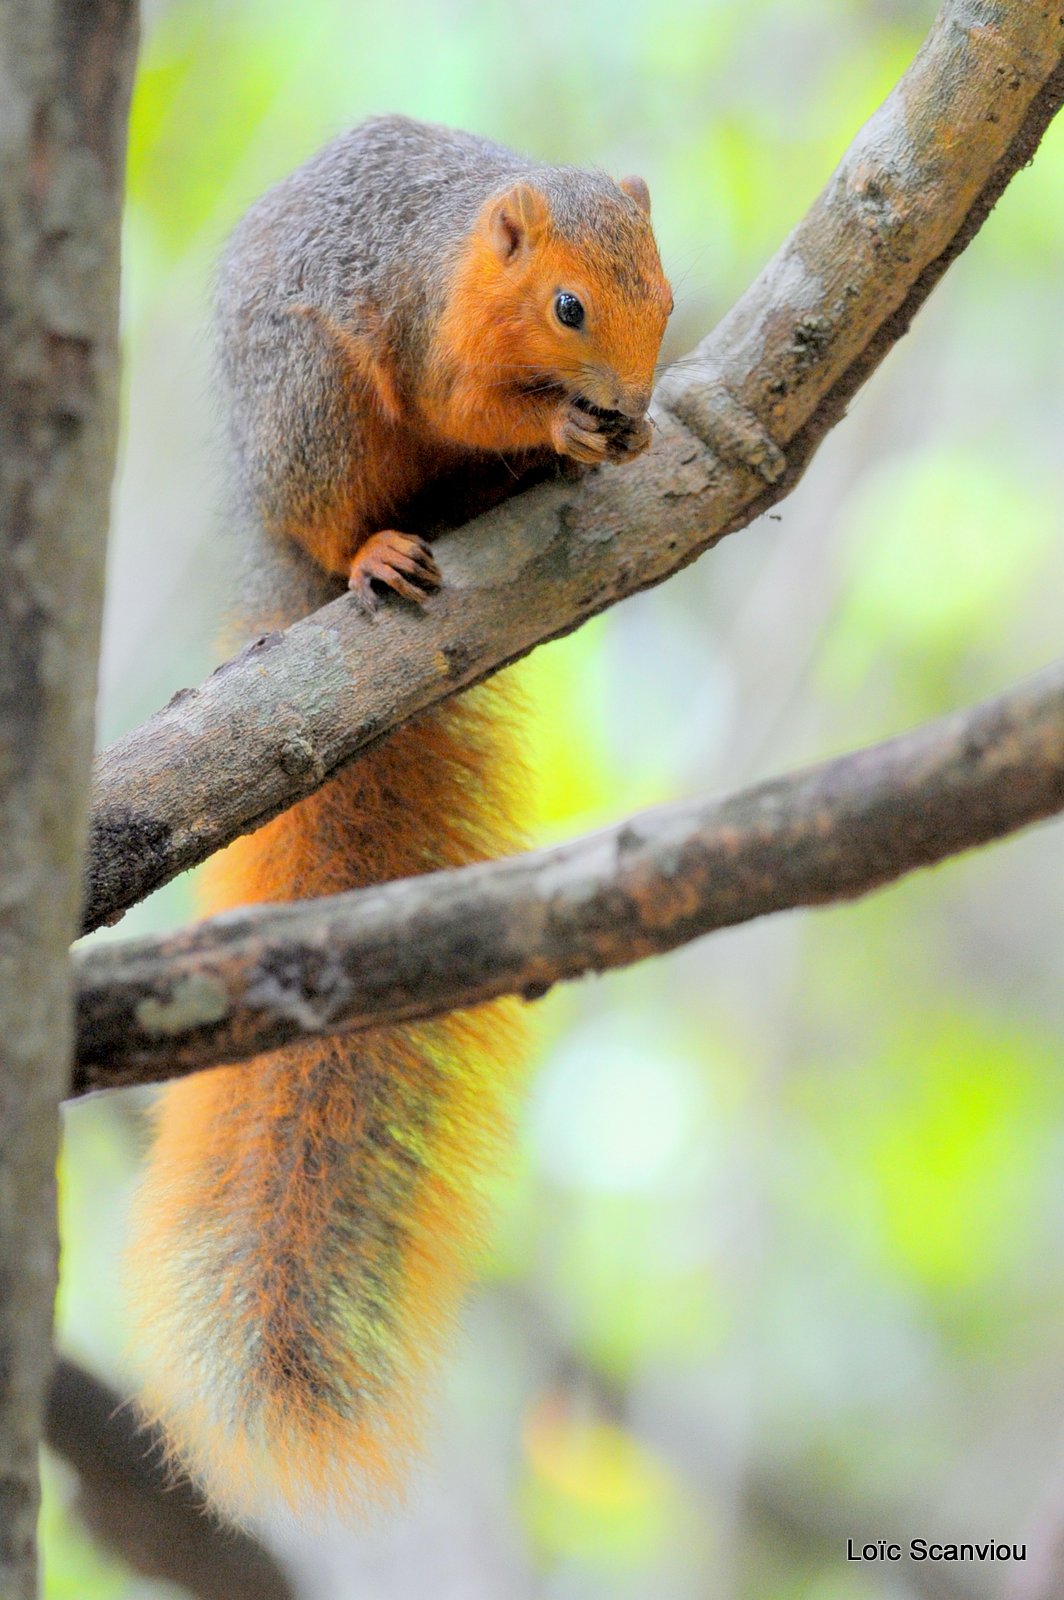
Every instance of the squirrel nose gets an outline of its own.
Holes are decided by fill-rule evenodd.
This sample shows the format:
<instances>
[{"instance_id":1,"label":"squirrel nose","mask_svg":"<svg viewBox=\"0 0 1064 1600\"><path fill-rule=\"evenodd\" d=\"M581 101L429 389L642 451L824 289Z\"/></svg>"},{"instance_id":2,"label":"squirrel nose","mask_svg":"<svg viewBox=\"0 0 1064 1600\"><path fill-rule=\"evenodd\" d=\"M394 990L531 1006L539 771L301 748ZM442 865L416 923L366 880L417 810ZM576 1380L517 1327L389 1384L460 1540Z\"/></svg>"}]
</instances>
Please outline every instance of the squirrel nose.
<instances>
[{"instance_id":1,"label":"squirrel nose","mask_svg":"<svg viewBox=\"0 0 1064 1600\"><path fill-rule=\"evenodd\" d=\"M651 399L651 389L647 387L621 389L619 396L617 409L626 416L633 419L638 419L645 415Z\"/></svg>"}]
</instances>

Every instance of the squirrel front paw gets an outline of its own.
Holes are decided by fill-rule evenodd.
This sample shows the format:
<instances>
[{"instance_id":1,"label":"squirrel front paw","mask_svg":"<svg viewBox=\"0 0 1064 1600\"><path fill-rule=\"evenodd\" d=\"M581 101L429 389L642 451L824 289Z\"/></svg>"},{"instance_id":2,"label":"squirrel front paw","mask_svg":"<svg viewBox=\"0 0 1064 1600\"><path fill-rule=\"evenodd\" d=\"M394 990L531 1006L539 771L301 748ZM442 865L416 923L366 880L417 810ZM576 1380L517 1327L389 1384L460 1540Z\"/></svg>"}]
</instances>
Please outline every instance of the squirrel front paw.
<instances>
[{"instance_id":1,"label":"squirrel front paw","mask_svg":"<svg viewBox=\"0 0 1064 1600\"><path fill-rule=\"evenodd\" d=\"M613 429L610 435L609 459L615 462L626 461L644 452L650 445L653 433L653 427L648 417L644 416L636 418L624 417Z\"/></svg>"},{"instance_id":2,"label":"squirrel front paw","mask_svg":"<svg viewBox=\"0 0 1064 1600\"><path fill-rule=\"evenodd\" d=\"M621 412L599 409L575 398L566 402L556 414L552 428L552 444L557 453L590 465L628 460L643 452L651 443L652 427L647 417L632 418Z\"/></svg>"},{"instance_id":3,"label":"squirrel front paw","mask_svg":"<svg viewBox=\"0 0 1064 1600\"><path fill-rule=\"evenodd\" d=\"M379 603L373 584L382 584L407 599L423 605L429 594L441 588L442 576L428 543L418 536L385 529L374 534L359 547L350 565L348 586L367 611L374 611Z\"/></svg>"},{"instance_id":4,"label":"squirrel front paw","mask_svg":"<svg viewBox=\"0 0 1064 1600\"><path fill-rule=\"evenodd\" d=\"M552 446L557 453L586 464L597 465L607 459L610 447L610 438L603 426L600 415L581 407L576 400L567 400L554 415L551 431Z\"/></svg>"}]
</instances>

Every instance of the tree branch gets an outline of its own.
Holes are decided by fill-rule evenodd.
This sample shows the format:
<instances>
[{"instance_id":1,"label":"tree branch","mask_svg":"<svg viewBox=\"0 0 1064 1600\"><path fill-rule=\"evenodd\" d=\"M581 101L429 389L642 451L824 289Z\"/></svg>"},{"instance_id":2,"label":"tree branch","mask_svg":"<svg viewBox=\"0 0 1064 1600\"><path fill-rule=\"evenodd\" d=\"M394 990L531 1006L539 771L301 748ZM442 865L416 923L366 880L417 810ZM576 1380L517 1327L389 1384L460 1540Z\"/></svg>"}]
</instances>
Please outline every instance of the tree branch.
<instances>
[{"instance_id":1,"label":"tree branch","mask_svg":"<svg viewBox=\"0 0 1064 1600\"><path fill-rule=\"evenodd\" d=\"M69 1360L56 1361L46 1412L46 1442L78 1474L78 1513L102 1548L116 1555L143 1576L179 1585L197 1600L294 1600L294 1590L273 1557L251 1535L218 1525L204 1514L205 1494L184 1478L178 1480L165 1468L162 1441L148 1434L130 1404Z\"/></svg>"},{"instance_id":2,"label":"tree branch","mask_svg":"<svg viewBox=\"0 0 1064 1600\"><path fill-rule=\"evenodd\" d=\"M536 998L558 981L634 962L723 927L783 909L852 898L910 872L1064 810L1064 666L1062 662L1007 694L893 740L729 797L668 805L574 843L517 857L287 906L254 907L225 914L174 935L96 948L79 954L78 1063L73 1092L166 1078L217 1062L239 1060L310 1034L355 1030L401 1019L428 1017L512 992Z\"/></svg>"},{"instance_id":3,"label":"tree branch","mask_svg":"<svg viewBox=\"0 0 1064 1600\"><path fill-rule=\"evenodd\" d=\"M127 114L136 30L134 0L24 0L0 9L0 888L0 1472L0 1593L8 1600L29 1600L36 1595L37 1452L48 1376L57 1251L54 1183L59 1103L67 1078L72 1023L68 945L78 925L108 504L117 426L117 342L119 231Z\"/></svg>"},{"instance_id":4,"label":"tree branch","mask_svg":"<svg viewBox=\"0 0 1064 1600\"><path fill-rule=\"evenodd\" d=\"M490 674L626 596L660 582L787 493L855 391L902 333L946 267L973 236L1010 178L1029 158L1064 97L1064 25L1058 8L1017 0L947 0L914 65L855 140L826 189L746 295L693 356L666 375L657 395L655 448L622 472L595 472L581 483L542 486L445 538L438 550L446 587L421 614L390 603L371 621L344 595L288 630L260 640L101 755L96 770L85 927L114 920L135 901L320 785L336 767L417 711Z\"/></svg>"}]
</instances>

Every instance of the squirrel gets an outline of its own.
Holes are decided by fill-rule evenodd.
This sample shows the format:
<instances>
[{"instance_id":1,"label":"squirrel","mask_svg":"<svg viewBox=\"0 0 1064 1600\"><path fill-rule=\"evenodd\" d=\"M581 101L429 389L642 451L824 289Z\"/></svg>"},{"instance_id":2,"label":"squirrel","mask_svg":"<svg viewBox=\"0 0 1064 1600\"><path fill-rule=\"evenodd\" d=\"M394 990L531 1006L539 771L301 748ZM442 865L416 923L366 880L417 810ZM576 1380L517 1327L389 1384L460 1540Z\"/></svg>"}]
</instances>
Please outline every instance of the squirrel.
<instances>
[{"instance_id":1,"label":"squirrel","mask_svg":"<svg viewBox=\"0 0 1064 1600\"><path fill-rule=\"evenodd\" d=\"M644 181L531 161L481 137L387 115L342 134L252 206L231 237L218 274L216 324L235 475L234 515L247 546L237 619L246 636L290 624L347 588L370 614L387 591L421 607L442 583L428 535L466 521L514 486L570 461L584 468L631 460L651 442L647 408L671 299L652 231ZM147 1165L135 1203L130 1263L143 1413L160 1427L173 1464L199 1480L215 1510L237 1522L269 1510L332 1515L396 1490L423 1420L426 1392L484 1224L479 1190L505 1128L522 1058L513 1000L438 1020L304 1042L172 1083L157 1096ZM207 872L206 908L317 896L510 853L520 844L513 816L515 750L506 691L493 679L393 730L306 798L215 857Z\"/></svg>"}]
</instances>

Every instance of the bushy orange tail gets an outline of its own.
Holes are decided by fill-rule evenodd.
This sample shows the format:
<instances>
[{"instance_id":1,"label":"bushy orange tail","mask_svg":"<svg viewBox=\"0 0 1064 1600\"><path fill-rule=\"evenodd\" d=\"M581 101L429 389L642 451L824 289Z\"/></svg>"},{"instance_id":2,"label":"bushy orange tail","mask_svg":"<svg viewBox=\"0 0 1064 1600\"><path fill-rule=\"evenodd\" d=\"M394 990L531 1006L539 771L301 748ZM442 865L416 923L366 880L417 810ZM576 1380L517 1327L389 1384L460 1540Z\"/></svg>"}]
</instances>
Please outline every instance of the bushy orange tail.
<instances>
[{"instance_id":1,"label":"bushy orange tail","mask_svg":"<svg viewBox=\"0 0 1064 1600\"><path fill-rule=\"evenodd\" d=\"M508 1119L506 1106L520 1063L519 1031L512 1006L496 1003L463 1015L301 1045L173 1083L157 1099L154 1146L136 1205L131 1270L145 1409L163 1425L177 1462L191 1470L221 1510L236 1519L284 1504L302 1515L340 1511L397 1487L404 1455L416 1437L428 1379L469 1273L481 1226L480 1184ZM515 847L508 702L496 681L399 729L312 796L216 857L207 885L209 907L312 896L506 853Z\"/></svg>"}]
</instances>

